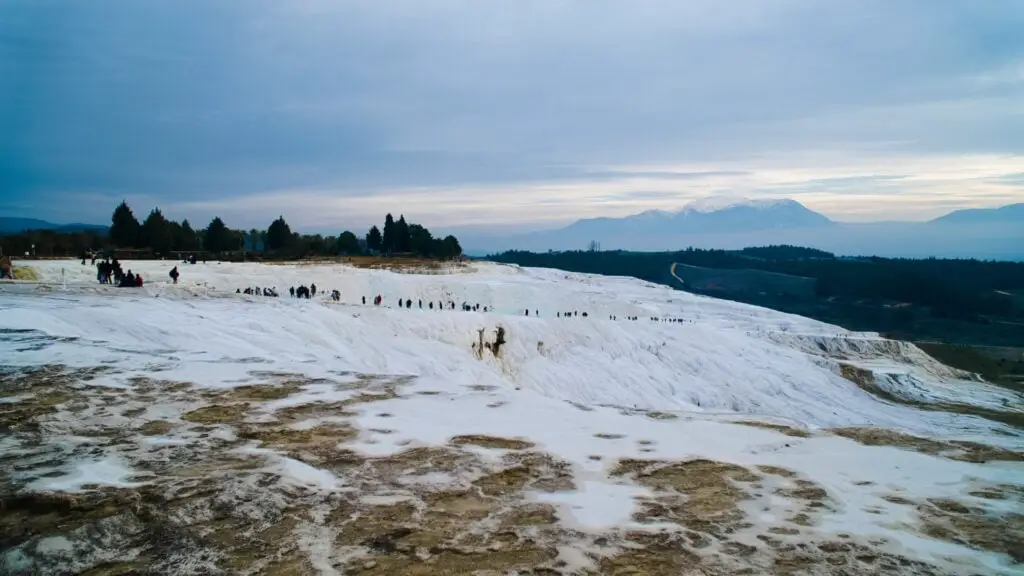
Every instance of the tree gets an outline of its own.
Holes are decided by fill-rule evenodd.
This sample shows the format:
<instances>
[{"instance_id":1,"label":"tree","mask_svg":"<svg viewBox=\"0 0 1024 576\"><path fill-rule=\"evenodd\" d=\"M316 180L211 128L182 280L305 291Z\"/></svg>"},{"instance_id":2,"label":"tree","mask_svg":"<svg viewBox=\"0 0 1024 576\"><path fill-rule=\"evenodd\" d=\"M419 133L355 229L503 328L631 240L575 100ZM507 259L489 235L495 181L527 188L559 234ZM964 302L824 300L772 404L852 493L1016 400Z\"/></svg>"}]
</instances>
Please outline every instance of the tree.
<instances>
[{"instance_id":1,"label":"tree","mask_svg":"<svg viewBox=\"0 0 1024 576\"><path fill-rule=\"evenodd\" d=\"M399 220L395 224L395 244L394 251L400 253L406 253L411 251L409 226L405 220L404 215L400 215Z\"/></svg>"},{"instance_id":2,"label":"tree","mask_svg":"<svg viewBox=\"0 0 1024 576\"><path fill-rule=\"evenodd\" d=\"M417 224L412 224L408 227L409 241L409 247L410 251L420 256L425 257L431 256L435 248L434 240L429 230L422 226Z\"/></svg>"},{"instance_id":3,"label":"tree","mask_svg":"<svg viewBox=\"0 0 1024 576\"><path fill-rule=\"evenodd\" d=\"M123 201L114 211L112 215L112 224L109 230L109 237L112 243L118 247L134 247L138 245L139 241L140 224L125 201Z\"/></svg>"},{"instance_id":4,"label":"tree","mask_svg":"<svg viewBox=\"0 0 1024 576\"><path fill-rule=\"evenodd\" d=\"M197 249L199 244L197 234L192 228L188 220L184 219L181 224L172 226L172 234L174 238L174 249L180 251L193 251Z\"/></svg>"},{"instance_id":5,"label":"tree","mask_svg":"<svg viewBox=\"0 0 1024 576\"><path fill-rule=\"evenodd\" d=\"M337 248L340 254L349 255L356 255L360 253L360 247L358 238L351 231L344 231L339 236L337 242Z\"/></svg>"},{"instance_id":6,"label":"tree","mask_svg":"<svg viewBox=\"0 0 1024 576\"><path fill-rule=\"evenodd\" d=\"M376 226L372 226L366 236L366 241L367 249L374 252L379 252L382 248L382 236L380 231Z\"/></svg>"},{"instance_id":7,"label":"tree","mask_svg":"<svg viewBox=\"0 0 1024 576\"><path fill-rule=\"evenodd\" d=\"M436 256L448 259L453 259L462 255L462 249L456 237L449 235L443 239L443 253Z\"/></svg>"},{"instance_id":8,"label":"tree","mask_svg":"<svg viewBox=\"0 0 1024 576\"><path fill-rule=\"evenodd\" d=\"M233 249L234 240L231 232L219 217L215 217L210 223L205 232L205 250L212 252L219 252Z\"/></svg>"},{"instance_id":9,"label":"tree","mask_svg":"<svg viewBox=\"0 0 1024 576\"><path fill-rule=\"evenodd\" d=\"M392 215L389 212L386 216L384 225L381 250L385 253L390 254L396 249L396 231L395 222Z\"/></svg>"},{"instance_id":10,"label":"tree","mask_svg":"<svg viewBox=\"0 0 1024 576\"><path fill-rule=\"evenodd\" d=\"M162 214L159 208L154 208L143 223L140 229L140 245L150 248L155 254L164 255L170 252L173 247L174 240L171 228L168 222Z\"/></svg>"},{"instance_id":11,"label":"tree","mask_svg":"<svg viewBox=\"0 0 1024 576\"><path fill-rule=\"evenodd\" d=\"M266 247L263 239L266 233L254 228L247 233L247 241L246 248L253 251L265 250Z\"/></svg>"},{"instance_id":12,"label":"tree","mask_svg":"<svg viewBox=\"0 0 1024 576\"><path fill-rule=\"evenodd\" d=\"M268 227L265 243L266 250L275 251L285 249L289 244L292 238L292 231L282 216L281 216Z\"/></svg>"}]
</instances>

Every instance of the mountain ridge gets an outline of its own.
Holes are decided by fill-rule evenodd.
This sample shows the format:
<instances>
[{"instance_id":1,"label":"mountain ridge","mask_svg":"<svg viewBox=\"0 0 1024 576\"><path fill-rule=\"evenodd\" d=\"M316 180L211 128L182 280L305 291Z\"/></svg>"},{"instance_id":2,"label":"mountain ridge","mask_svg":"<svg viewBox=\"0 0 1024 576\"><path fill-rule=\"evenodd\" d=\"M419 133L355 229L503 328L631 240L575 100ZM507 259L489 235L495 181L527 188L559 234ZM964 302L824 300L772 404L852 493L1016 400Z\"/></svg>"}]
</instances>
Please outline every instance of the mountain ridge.
<instances>
[{"instance_id":1,"label":"mountain ridge","mask_svg":"<svg viewBox=\"0 0 1024 576\"><path fill-rule=\"evenodd\" d=\"M769 229L784 229L826 226L833 226L835 222L791 199L752 200L747 198L711 197L692 202L675 211L651 210L623 217L603 217L579 220L559 230L567 232L606 235L629 233L660 234L675 234L747 231Z\"/></svg>"},{"instance_id":2,"label":"mountain ridge","mask_svg":"<svg viewBox=\"0 0 1024 576\"><path fill-rule=\"evenodd\" d=\"M928 222L938 224L944 223L989 222L1020 222L1024 225L1024 203L1016 203L994 208L973 208L956 210Z\"/></svg>"},{"instance_id":3,"label":"mountain ridge","mask_svg":"<svg viewBox=\"0 0 1024 576\"><path fill-rule=\"evenodd\" d=\"M920 222L900 221L853 223L832 220L791 198L759 200L712 197L692 202L676 210L650 210L623 217L609 217L578 220L564 227L509 235L467 235L462 243L470 253L483 255L511 249L532 250L579 250L595 242L606 250L616 249L651 252L682 249L687 247L729 249L772 244L798 245L824 250L841 255L870 255L913 258L944 257L1008 260L1024 260L1024 216L1017 204L991 209L958 210L933 220Z\"/></svg>"},{"instance_id":4,"label":"mountain ridge","mask_svg":"<svg viewBox=\"0 0 1024 576\"><path fill-rule=\"evenodd\" d=\"M35 218L7 217L0 217L0 234L15 234L27 231L40 230L52 231L64 233L73 233L77 232L90 231L106 233L108 226L91 224L79 223L59 224Z\"/></svg>"}]
</instances>

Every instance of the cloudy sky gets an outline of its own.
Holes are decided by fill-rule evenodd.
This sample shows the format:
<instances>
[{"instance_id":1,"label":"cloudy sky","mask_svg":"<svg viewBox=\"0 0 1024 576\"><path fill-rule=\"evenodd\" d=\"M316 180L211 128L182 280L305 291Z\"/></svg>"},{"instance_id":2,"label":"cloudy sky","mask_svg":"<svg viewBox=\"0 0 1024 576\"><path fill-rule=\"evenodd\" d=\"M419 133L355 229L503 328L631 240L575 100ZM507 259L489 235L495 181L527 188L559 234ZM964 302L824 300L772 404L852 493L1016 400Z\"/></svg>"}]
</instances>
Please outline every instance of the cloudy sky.
<instances>
[{"instance_id":1,"label":"cloudy sky","mask_svg":"<svg viewBox=\"0 0 1024 576\"><path fill-rule=\"evenodd\" d=\"M218 214L234 227L263 227L281 213L298 229L324 231L364 226L391 210L434 228L516 229L553 226L576 218L675 208L703 196L792 197L839 220L926 219L960 207L995 206L1024 200L1024 2L991 0L514 0L347 1L341 0L108 0L96 1L4 0L0 5L0 215L104 223L122 197L143 217L156 204L169 216L201 223Z\"/></svg>"}]
</instances>

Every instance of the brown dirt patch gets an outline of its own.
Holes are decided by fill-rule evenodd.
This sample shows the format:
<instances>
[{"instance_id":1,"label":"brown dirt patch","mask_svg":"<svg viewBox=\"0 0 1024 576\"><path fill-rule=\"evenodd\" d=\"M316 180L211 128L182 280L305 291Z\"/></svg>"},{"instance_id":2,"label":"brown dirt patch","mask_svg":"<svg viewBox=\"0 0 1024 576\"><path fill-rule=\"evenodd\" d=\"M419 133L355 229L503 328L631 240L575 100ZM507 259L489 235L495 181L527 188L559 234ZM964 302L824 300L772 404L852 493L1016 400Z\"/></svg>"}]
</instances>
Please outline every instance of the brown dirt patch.
<instances>
[{"instance_id":1,"label":"brown dirt patch","mask_svg":"<svg viewBox=\"0 0 1024 576\"><path fill-rule=\"evenodd\" d=\"M1008 484L1001 484L993 486L987 486L967 493L971 496L988 500L1008 500L1013 499L1024 504L1024 486Z\"/></svg>"},{"instance_id":2,"label":"brown dirt patch","mask_svg":"<svg viewBox=\"0 0 1024 576\"><path fill-rule=\"evenodd\" d=\"M304 384L299 381L288 381L278 384L260 384L239 386L220 392L217 396L225 401L236 402L242 402L251 401L256 402L283 399L301 390Z\"/></svg>"},{"instance_id":3,"label":"brown dirt patch","mask_svg":"<svg viewBox=\"0 0 1024 576\"><path fill-rule=\"evenodd\" d=\"M165 435L175 427L174 423L164 420L153 420L146 423L139 427L139 432L146 436L156 436Z\"/></svg>"},{"instance_id":4,"label":"brown dirt patch","mask_svg":"<svg viewBox=\"0 0 1024 576\"><path fill-rule=\"evenodd\" d=\"M260 441L264 447L280 450L295 458L311 464L317 464L335 459L343 451L339 445L356 437L358 432L348 425L332 424L324 424L314 427L300 430L280 427L247 427L238 434L240 438Z\"/></svg>"},{"instance_id":5,"label":"brown dirt patch","mask_svg":"<svg viewBox=\"0 0 1024 576\"><path fill-rule=\"evenodd\" d=\"M472 445L495 449L518 450L525 450L534 447L533 443L525 440L510 438L506 438L483 435L460 435L452 438L449 443L454 446L459 446Z\"/></svg>"},{"instance_id":6,"label":"brown dirt patch","mask_svg":"<svg viewBox=\"0 0 1024 576\"><path fill-rule=\"evenodd\" d=\"M182 419L191 422L201 424L234 424L238 423L244 419L248 413L249 408L248 404L214 404L193 410L182 415Z\"/></svg>"},{"instance_id":7,"label":"brown dirt patch","mask_svg":"<svg viewBox=\"0 0 1024 576\"><path fill-rule=\"evenodd\" d=\"M757 482L761 477L742 467L731 464L701 459L681 462L627 459L619 461L612 472L612 476L631 476L639 483L656 490L655 498L641 500L642 509L635 518L642 522L672 522L691 529L716 535L730 533L744 525L745 515L739 507L740 502L749 498L749 493L737 484Z\"/></svg>"},{"instance_id":8,"label":"brown dirt patch","mask_svg":"<svg viewBox=\"0 0 1024 576\"><path fill-rule=\"evenodd\" d=\"M0 549L7 549L37 535L53 535L70 532L100 522L116 522L118 517L141 506L143 496L137 491L104 488L80 494L71 494L58 492L27 493L4 496L0 502Z\"/></svg>"},{"instance_id":9,"label":"brown dirt patch","mask_svg":"<svg viewBox=\"0 0 1024 576\"><path fill-rule=\"evenodd\" d=\"M798 475L794 472L785 468L769 465L760 465L756 467L759 471L770 475L779 476L785 478L793 478Z\"/></svg>"},{"instance_id":10,"label":"brown dirt patch","mask_svg":"<svg viewBox=\"0 0 1024 576\"><path fill-rule=\"evenodd\" d=\"M927 536L974 548L1008 555L1016 564L1024 563L1024 514L1012 513L999 515L968 507L961 503L950 500L930 500L919 505L918 510L921 531Z\"/></svg>"},{"instance_id":11,"label":"brown dirt patch","mask_svg":"<svg viewBox=\"0 0 1024 576\"><path fill-rule=\"evenodd\" d=\"M486 495L499 497L522 492L529 489L544 492L552 492L572 490L575 488L571 468L566 462L560 461L547 454L538 452L507 454L503 463L506 467L494 472L488 473L474 481L473 485Z\"/></svg>"},{"instance_id":12,"label":"brown dirt patch","mask_svg":"<svg viewBox=\"0 0 1024 576\"><path fill-rule=\"evenodd\" d=\"M311 403L281 408L274 412L274 416L280 422L286 424L298 423L303 421L328 417L343 417L354 416L354 413L345 410L346 406L343 402L311 402Z\"/></svg>"},{"instance_id":13,"label":"brown dirt patch","mask_svg":"<svg viewBox=\"0 0 1024 576\"><path fill-rule=\"evenodd\" d=\"M915 504L914 502L904 497L892 494L887 494L880 497L883 498L882 499L893 504L902 505L909 505L911 506Z\"/></svg>"},{"instance_id":14,"label":"brown dirt patch","mask_svg":"<svg viewBox=\"0 0 1024 576\"><path fill-rule=\"evenodd\" d=\"M792 437L807 438L811 436L809 431L783 425L747 420L732 421L732 423L737 424L765 429L771 430Z\"/></svg>"},{"instance_id":15,"label":"brown dirt patch","mask_svg":"<svg viewBox=\"0 0 1024 576\"><path fill-rule=\"evenodd\" d=\"M869 446L893 446L912 450L923 453L966 462L979 463L990 461L1009 461L1020 462L1024 461L1024 453L1017 452L1001 448L973 442L959 441L951 441L947 442L914 436L891 430L879 428L854 427L831 429L832 433Z\"/></svg>"},{"instance_id":16,"label":"brown dirt patch","mask_svg":"<svg viewBox=\"0 0 1024 576\"><path fill-rule=\"evenodd\" d=\"M74 369L58 365L29 369L7 369L0 373L0 397L19 396L24 397L15 402L4 404L4 409L0 413L0 430L9 430L14 432L33 430L37 425L37 421L61 410L78 411L87 408L93 399L81 388L80 383L90 381L103 374L113 372L111 367L79 368ZM94 391L93 396L99 395Z\"/></svg>"},{"instance_id":17,"label":"brown dirt patch","mask_svg":"<svg viewBox=\"0 0 1024 576\"><path fill-rule=\"evenodd\" d=\"M625 438L626 436L622 434L608 433L597 433L593 436L600 439L613 440Z\"/></svg>"},{"instance_id":18,"label":"brown dirt patch","mask_svg":"<svg viewBox=\"0 0 1024 576\"><path fill-rule=\"evenodd\" d=\"M343 406L350 406L358 404L377 402L392 399L397 397L397 393L394 391L389 389L388 391L380 393L361 393L354 396L339 403Z\"/></svg>"},{"instance_id":19,"label":"brown dirt patch","mask_svg":"<svg viewBox=\"0 0 1024 576\"><path fill-rule=\"evenodd\" d=\"M666 412L652 411L644 411L643 414L648 418L656 420L673 420L678 419L678 415Z\"/></svg>"},{"instance_id":20,"label":"brown dirt patch","mask_svg":"<svg viewBox=\"0 0 1024 576\"><path fill-rule=\"evenodd\" d=\"M804 500L814 502L822 503L828 500L828 494L826 490L816 483L803 479L798 479L794 481L795 487L782 488L778 489L775 493L781 496L796 500Z\"/></svg>"},{"instance_id":21,"label":"brown dirt patch","mask_svg":"<svg viewBox=\"0 0 1024 576\"><path fill-rule=\"evenodd\" d=\"M150 394L158 392L177 394L192 390L194 387L192 383L180 381L166 380L138 376L127 379L132 386L131 390L137 394Z\"/></svg>"},{"instance_id":22,"label":"brown dirt patch","mask_svg":"<svg viewBox=\"0 0 1024 576\"><path fill-rule=\"evenodd\" d=\"M557 523L558 519L554 507L548 504L529 503L521 505L513 508L502 516L501 521L502 526L506 527L519 526L528 526L551 525Z\"/></svg>"},{"instance_id":23,"label":"brown dirt patch","mask_svg":"<svg viewBox=\"0 0 1024 576\"><path fill-rule=\"evenodd\" d=\"M662 576L672 574L684 574L700 565L700 559L687 549L687 542L678 534L650 534L638 532L627 534L624 551L600 559L598 566L601 574L611 576Z\"/></svg>"},{"instance_id":24,"label":"brown dirt patch","mask_svg":"<svg viewBox=\"0 0 1024 576\"><path fill-rule=\"evenodd\" d=\"M393 505L371 506L358 510L347 507L340 507L335 509L328 521L332 525L336 525L339 529L336 539L337 544L345 546L374 546L375 542L385 539L396 540L411 533L410 528L417 524L418 511L411 502L401 502Z\"/></svg>"},{"instance_id":25,"label":"brown dirt patch","mask_svg":"<svg viewBox=\"0 0 1024 576\"><path fill-rule=\"evenodd\" d=\"M424 559L414 555L400 555L374 556L371 560L361 559L352 561L345 566L345 572L369 576L421 576L475 574L529 574L532 569L550 566L557 557L557 550L553 547L543 547L533 541L516 538L511 534L512 538L496 542L490 548L474 549L455 547L434 549L434 554Z\"/></svg>"}]
</instances>

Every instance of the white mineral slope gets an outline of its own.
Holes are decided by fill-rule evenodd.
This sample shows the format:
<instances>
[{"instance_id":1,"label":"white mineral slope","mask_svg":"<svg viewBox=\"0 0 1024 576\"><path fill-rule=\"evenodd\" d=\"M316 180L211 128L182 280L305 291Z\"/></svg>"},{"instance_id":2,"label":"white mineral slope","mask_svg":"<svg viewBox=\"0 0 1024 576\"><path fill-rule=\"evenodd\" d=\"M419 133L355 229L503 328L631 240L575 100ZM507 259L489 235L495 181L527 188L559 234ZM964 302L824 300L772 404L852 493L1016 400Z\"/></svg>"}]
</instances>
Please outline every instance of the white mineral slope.
<instances>
[{"instance_id":1,"label":"white mineral slope","mask_svg":"<svg viewBox=\"0 0 1024 576\"><path fill-rule=\"evenodd\" d=\"M196 365L264 357L273 349L278 363L307 365L332 356L348 370L412 374L422 377L523 388L561 400L640 409L760 417L812 428L871 424L935 436L976 437L1000 426L983 419L958 417L942 412L927 413L878 400L840 375L839 361L876 371L876 383L894 395L921 402L959 402L1006 410L1021 410L1021 397L1013 392L978 382L938 363L913 346L758 307L697 296L629 278L605 277L482 263L455 274L405 274L332 265L311 266L215 263L179 266L183 278L177 287L165 281L172 264L160 260L124 263L150 280L141 291L96 285L93 268L74 261L31 262L44 282L62 282L48 298L16 298L15 294L38 286L11 287L1 304L6 328L39 329L50 335L100 339L125 349L153 352L174 350L180 364ZM500 360L477 361L471 350L481 328L489 339L500 324L508 341ZM319 295L312 302L287 298L287 287L313 282L322 293L336 288L343 294L340 306ZM488 313L428 310L429 301L480 304ZM275 287L286 296L279 299L236 295L234 290L248 286ZM379 293L385 299L383 308L360 305ZM555 318L557 312L588 312L588 318ZM397 310L398 299L412 299L414 310ZM993 441L1005 446L1017 438L1000 434ZM681 323L654 322L651 318L681 318ZM205 321L219 329L197 333ZM69 355L81 354L81 346L69 346ZM217 370L207 370L207 381L216 380Z\"/></svg>"},{"instance_id":2,"label":"white mineral slope","mask_svg":"<svg viewBox=\"0 0 1024 576\"><path fill-rule=\"evenodd\" d=\"M388 454L414 446L444 444L456 433L520 437L571 463L580 491L552 496L563 520L588 531L630 524L639 487L607 475L616 458L685 459L703 457L747 466L772 465L790 469L824 487L833 503L816 528L825 537L842 532L885 540L895 552L925 559L956 572L1013 573L1008 558L921 536L909 507L892 506L882 498L895 492L916 499L953 498L982 506L969 492L987 486L1019 483L1024 467L1015 462L966 463L895 448L864 446L829 433L796 439L773 431L721 421L756 418L813 427L875 425L939 438L972 438L1020 450L1019 433L979 418L915 408L878 399L837 374L837 358L856 363L878 362L913 375L918 396L1017 407L1020 398L960 377L915 350L811 320L739 304L698 297L633 280L482 264L455 275L415 275L327 266L287 266L220 264L182 266L182 285L164 283L169 263L136 261L126 265L151 280L143 290L100 287L92 279L92 269L73 262L34 262L46 284L0 284L0 364L15 366L64 365L89 367L108 364L120 370L89 382L97 386L130 386L133 375L191 382L200 387L229 387L261 380L254 371L286 372L333 379L350 372L415 376L408 392L359 412L360 434L351 446L368 453ZM130 475L118 461L68 462L68 475L49 478L33 489L77 489L83 482L121 486ZM235 288L249 286L284 287L313 281L323 290L341 289L344 302L236 296ZM340 480L320 470L282 458L277 472L322 491L337 490ZM496 311L487 313L418 310L419 298L477 303ZM500 358L473 354L479 328L490 338L500 325L508 339ZM788 514L783 500L767 497L751 502L750 517L767 523ZM311 383L304 394L326 402L353 392ZM664 421L628 415L622 408L678 412L682 418ZM361 306L359 301L382 293L387 307ZM557 319L555 311L588 311L589 318ZM414 310L392 309L400 297L414 300ZM685 324L652 322L650 316L686 319ZM758 525L746 535L754 542Z\"/></svg>"}]
</instances>

